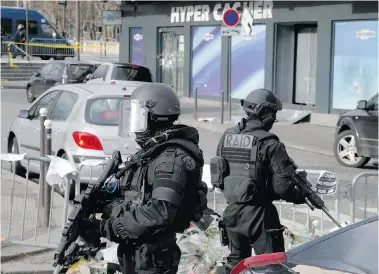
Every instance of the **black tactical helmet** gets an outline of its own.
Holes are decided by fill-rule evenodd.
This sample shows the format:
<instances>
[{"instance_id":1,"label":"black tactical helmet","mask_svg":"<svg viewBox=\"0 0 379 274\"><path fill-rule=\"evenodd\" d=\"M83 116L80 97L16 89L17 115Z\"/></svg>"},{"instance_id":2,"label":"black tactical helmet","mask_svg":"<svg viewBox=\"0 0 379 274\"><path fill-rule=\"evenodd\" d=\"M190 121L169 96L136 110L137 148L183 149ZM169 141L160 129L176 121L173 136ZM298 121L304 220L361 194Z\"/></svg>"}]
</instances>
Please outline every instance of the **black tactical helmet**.
<instances>
[{"instance_id":1,"label":"black tactical helmet","mask_svg":"<svg viewBox=\"0 0 379 274\"><path fill-rule=\"evenodd\" d=\"M146 102L146 106L149 112L150 113L156 116L161 116L165 117L169 116L180 115L180 103L179 98L174 90L169 86L165 84L159 83L147 83L135 89L132 93L130 99L144 100Z\"/></svg>"},{"instance_id":2,"label":"black tactical helmet","mask_svg":"<svg viewBox=\"0 0 379 274\"><path fill-rule=\"evenodd\" d=\"M282 104L279 98L272 92L266 89L258 89L251 92L250 93L246 98L241 100L241 105L244 109L247 112L259 116L264 109L268 109L276 113L276 112L281 110L282 108Z\"/></svg>"}]
</instances>

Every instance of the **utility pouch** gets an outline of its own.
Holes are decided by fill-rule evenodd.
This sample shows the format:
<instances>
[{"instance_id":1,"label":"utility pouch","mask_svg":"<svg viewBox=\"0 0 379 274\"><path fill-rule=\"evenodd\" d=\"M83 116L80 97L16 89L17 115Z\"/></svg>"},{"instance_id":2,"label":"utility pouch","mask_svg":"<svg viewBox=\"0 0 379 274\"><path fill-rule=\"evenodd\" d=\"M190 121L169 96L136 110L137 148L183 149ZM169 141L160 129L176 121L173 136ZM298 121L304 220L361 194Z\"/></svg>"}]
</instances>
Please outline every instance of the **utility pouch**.
<instances>
[{"instance_id":1,"label":"utility pouch","mask_svg":"<svg viewBox=\"0 0 379 274\"><path fill-rule=\"evenodd\" d=\"M218 227L220 232L220 242L222 246L228 246L229 244L229 240L226 229L225 225L222 219L220 219L218 223Z\"/></svg>"},{"instance_id":2,"label":"utility pouch","mask_svg":"<svg viewBox=\"0 0 379 274\"><path fill-rule=\"evenodd\" d=\"M224 195L228 203L229 202L239 204L253 204L259 201L259 194L256 186L253 180L249 178L238 176L229 176L224 179Z\"/></svg>"},{"instance_id":3,"label":"utility pouch","mask_svg":"<svg viewBox=\"0 0 379 274\"><path fill-rule=\"evenodd\" d=\"M228 164L224 157L220 156L216 156L216 157L211 158L210 162L211 180L212 185L217 188L224 189L224 178L228 175L229 169Z\"/></svg>"}]
</instances>

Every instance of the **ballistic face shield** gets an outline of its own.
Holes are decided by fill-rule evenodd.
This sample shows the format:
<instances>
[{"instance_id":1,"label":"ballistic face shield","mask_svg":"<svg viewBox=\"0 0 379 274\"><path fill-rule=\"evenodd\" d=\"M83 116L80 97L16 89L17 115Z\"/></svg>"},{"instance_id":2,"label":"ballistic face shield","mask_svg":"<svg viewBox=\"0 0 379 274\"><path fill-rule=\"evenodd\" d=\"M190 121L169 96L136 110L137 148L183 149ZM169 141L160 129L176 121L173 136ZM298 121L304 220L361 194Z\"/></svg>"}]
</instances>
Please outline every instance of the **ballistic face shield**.
<instances>
[{"instance_id":1,"label":"ballistic face shield","mask_svg":"<svg viewBox=\"0 0 379 274\"><path fill-rule=\"evenodd\" d=\"M125 100L120 103L119 114L118 134L120 137L127 138L130 133L141 133L147 130L148 120L148 111L145 100L133 99Z\"/></svg>"}]
</instances>

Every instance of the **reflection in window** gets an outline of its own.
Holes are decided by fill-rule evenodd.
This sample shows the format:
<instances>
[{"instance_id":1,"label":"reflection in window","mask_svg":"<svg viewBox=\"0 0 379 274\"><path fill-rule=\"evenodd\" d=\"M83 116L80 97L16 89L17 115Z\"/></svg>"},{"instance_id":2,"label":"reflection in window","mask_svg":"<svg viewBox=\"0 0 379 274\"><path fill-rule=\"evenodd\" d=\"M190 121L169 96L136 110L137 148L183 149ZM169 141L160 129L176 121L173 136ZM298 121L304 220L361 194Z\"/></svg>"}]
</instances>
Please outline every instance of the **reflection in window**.
<instances>
[{"instance_id":1,"label":"reflection in window","mask_svg":"<svg viewBox=\"0 0 379 274\"><path fill-rule=\"evenodd\" d=\"M266 27L265 25L254 25L251 36L242 35L240 36L232 36L232 45L231 68L231 82L232 96L233 98L244 99L254 89L264 88L265 58L265 49Z\"/></svg>"},{"instance_id":2,"label":"reflection in window","mask_svg":"<svg viewBox=\"0 0 379 274\"><path fill-rule=\"evenodd\" d=\"M333 109L355 109L359 100L369 100L378 90L378 20L366 20L363 21L336 22L334 25L334 48L332 89L333 95Z\"/></svg>"},{"instance_id":3,"label":"reflection in window","mask_svg":"<svg viewBox=\"0 0 379 274\"><path fill-rule=\"evenodd\" d=\"M41 25L42 32L44 36L52 37L53 36L53 32L52 28L49 24L43 23Z\"/></svg>"},{"instance_id":4,"label":"reflection in window","mask_svg":"<svg viewBox=\"0 0 379 274\"><path fill-rule=\"evenodd\" d=\"M103 98L89 101L86 110L87 114L86 115L86 120L88 123L95 124L114 126L118 125L119 109L121 101L128 100L124 98Z\"/></svg>"},{"instance_id":5,"label":"reflection in window","mask_svg":"<svg viewBox=\"0 0 379 274\"><path fill-rule=\"evenodd\" d=\"M129 40L130 42L129 53L129 57L130 63L139 65L143 65L143 28L137 27L132 27L134 28L130 28L130 36Z\"/></svg>"},{"instance_id":6,"label":"reflection in window","mask_svg":"<svg viewBox=\"0 0 379 274\"><path fill-rule=\"evenodd\" d=\"M212 96L220 96L221 59L221 38L220 27L197 26L192 28L192 84L191 86L193 91L197 86L198 90L198 94Z\"/></svg>"},{"instance_id":7,"label":"reflection in window","mask_svg":"<svg viewBox=\"0 0 379 274\"><path fill-rule=\"evenodd\" d=\"M37 21L27 21L29 22L28 25L28 31L29 35L31 34L35 35L33 34L38 34L38 28ZM16 22L16 26L19 26L17 25L22 24L26 29L26 20L17 20Z\"/></svg>"},{"instance_id":8,"label":"reflection in window","mask_svg":"<svg viewBox=\"0 0 379 274\"><path fill-rule=\"evenodd\" d=\"M78 95L70 92L62 92L56 103L54 108L50 119L54 121L65 121L68 117L72 110L78 98Z\"/></svg>"},{"instance_id":9,"label":"reflection in window","mask_svg":"<svg viewBox=\"0 0 379 274\"><path fill-rule=\"evenodd\" d=\"M34 113L33 119L38 119L40 115L40 109L45 108L49 111L52 107L52 103L54 102L57 95L58 95L59 91L52 91L44 96L39 100L38 105Z\"/></svg>"}]
</instances>

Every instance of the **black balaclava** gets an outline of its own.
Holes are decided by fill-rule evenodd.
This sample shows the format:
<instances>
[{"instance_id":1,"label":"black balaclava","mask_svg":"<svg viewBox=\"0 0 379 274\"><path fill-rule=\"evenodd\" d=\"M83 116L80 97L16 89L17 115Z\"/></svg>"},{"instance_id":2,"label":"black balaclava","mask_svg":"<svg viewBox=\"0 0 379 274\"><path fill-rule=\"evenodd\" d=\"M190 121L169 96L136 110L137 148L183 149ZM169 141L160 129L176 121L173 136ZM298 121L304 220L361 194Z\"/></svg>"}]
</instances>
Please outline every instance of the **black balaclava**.
<instances>
[{"instance_id":1,"label":"black balaclava","mask_svg":"<svg viewBox=\"0 0 379 274\"><path fill-rule=\"evenodd\" d=\"M144 144L151 138L155 136L158 133L167 129L171 128L173 125L173 119L167 119L165 116L165 119L161 119L153 114L149 113L148 120L147 128L144 132L138 133L136 133L136 141L138 145L142 148L144 148Z\"/></svg>"},{"instance_id":2,"label":"black balaclava","mask_svg":"<svg viewBox=\"0 0 379 274\"><path fill-rule=\"evenodd\" d=\"M263 129L269 131L272 129L273 125L276 121L276 112L270 109L266 108L267 109L263 109L259 115L256 115L251 113L247 111L245 111L247 115L247 119L248 121L257 120L263 123Z\"/></svg>"}]
</instances>

